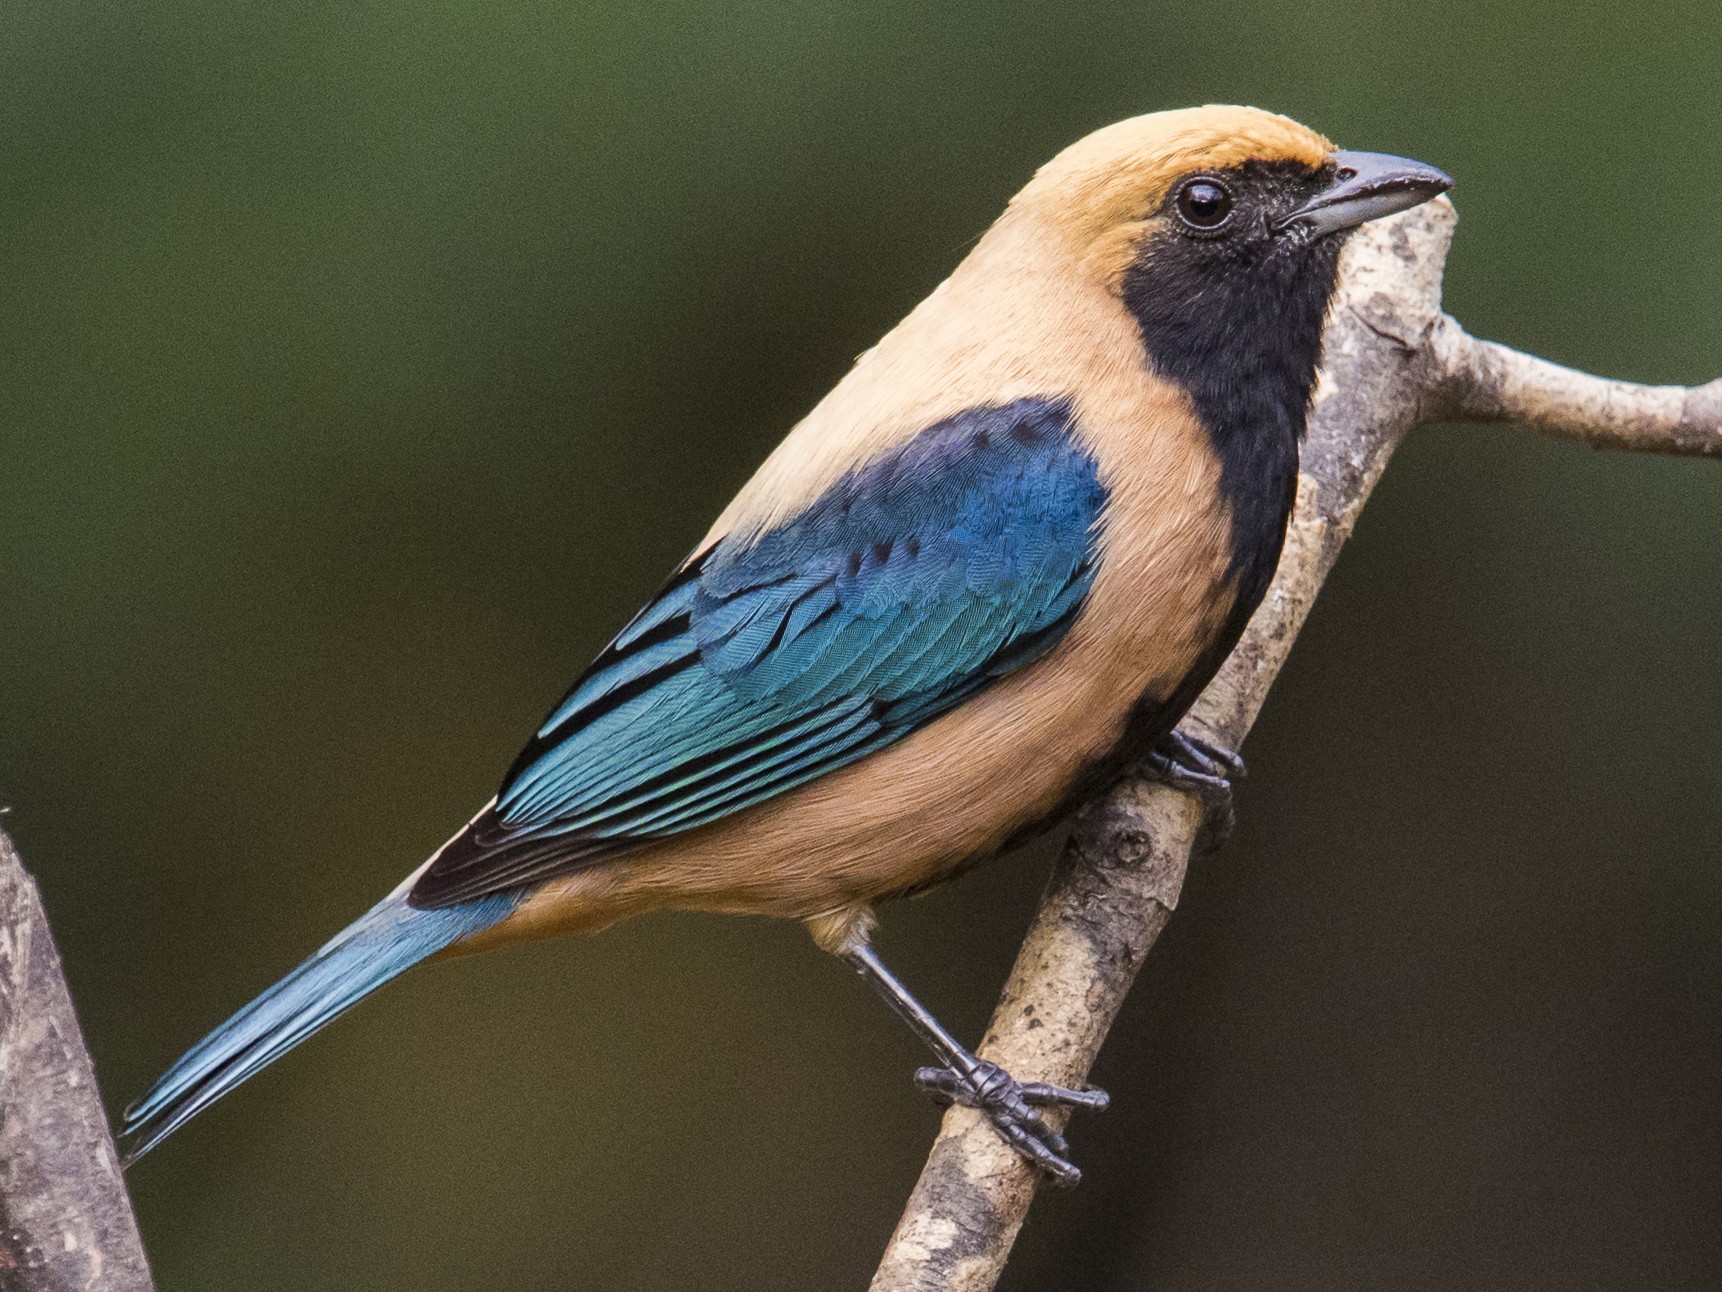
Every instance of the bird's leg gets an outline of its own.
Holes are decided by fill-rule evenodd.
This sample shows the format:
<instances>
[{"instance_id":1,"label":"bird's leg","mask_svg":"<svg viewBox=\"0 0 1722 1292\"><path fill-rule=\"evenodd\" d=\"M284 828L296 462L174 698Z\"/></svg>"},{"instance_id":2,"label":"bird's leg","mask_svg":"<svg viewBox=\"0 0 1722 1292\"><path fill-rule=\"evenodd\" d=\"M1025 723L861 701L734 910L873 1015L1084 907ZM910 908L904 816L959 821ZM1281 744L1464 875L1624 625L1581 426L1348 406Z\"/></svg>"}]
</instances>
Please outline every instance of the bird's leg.
<instances>
[{"instance_id":1,"label":"bird's leg","mask_svg":"<svg viewBox=\"0 0 1722 1292\"><path fill-rule=\"evenodd\" d=\"M1224 841L1235 825L1234 782L1244 778L1247 771L1242 757L1235 751L1191 735L1180 729L1174 729L1157 743L1144 760L1144 769L1152 776L1175 789L1200 795L1208 806L1214 820L1215 842Z\"/></svg>"},{"instance_id":2,"label":"bird's leg","mask_svg":"<svg viewBox=\"0 0 1722 1292\"><path fill-rule=\"evenodd\" d=\"M962 1046L886 967L872 946L862 942L839 952L933 1051L943 1066L919 1068L914 1081L941 1104L959 1103L981 1110L1010 1146L1061 1185L1070 1188L1080 1181L1080 1172L1066 1157L1068 1142L1042 1116L1038 1108L1061 1106L1102 1112L1109 1104L1109 1096L1101 1090L1080 1091L1043 1083L1018 1082L999 1065L980 1059Z\"/></svg>"}]
</instances>

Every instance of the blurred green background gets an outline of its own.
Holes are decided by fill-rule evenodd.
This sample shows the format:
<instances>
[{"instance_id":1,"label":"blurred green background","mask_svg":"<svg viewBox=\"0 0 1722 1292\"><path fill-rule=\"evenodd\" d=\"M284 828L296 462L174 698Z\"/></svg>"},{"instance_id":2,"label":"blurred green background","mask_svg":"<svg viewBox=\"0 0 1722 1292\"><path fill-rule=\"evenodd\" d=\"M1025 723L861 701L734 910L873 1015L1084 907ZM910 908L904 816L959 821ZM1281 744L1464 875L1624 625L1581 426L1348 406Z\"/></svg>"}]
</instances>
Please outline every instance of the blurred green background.
<instances>
[{"instance_id":1,"label":"blurred green background","mask_svg":"<svg viewBox=\"0 0 1722 1292\"><path fill-rule=\"evenodd\" d=\"M463 3L10 0L1 10L0 804L46 895L109 1104L121 1105L187 1045L383 892L482 803L539 717L802 411L951 267L1035 165L1090 128L1141 111L1219 99L1286 110L1349 146L1402 152L1449 169L1462 215L1447 303L1472 329L1578 365L1640 380L1698 382L1722 372L1722 10L1707 0L1661 5L1298 3L1067 4ZM1722 467L1593 453L1499 429L1428 429L1405 448L1369 509L1253 739L1238 835L1202 860L1096 1071L1116 1110L1077 1125L1083 1189L1036 1206L1007 1289L1722 1287L1722 653ZM936 1124L907 1081L921 1055L863 987L789 925L672 916L413 975L200 1120L130 1176L163 1289L831 1289L863 1286ZM1044 845L886 914L884 952L961 1034L978 1036L1045 873Z\"/></svg>"}]
</instances>

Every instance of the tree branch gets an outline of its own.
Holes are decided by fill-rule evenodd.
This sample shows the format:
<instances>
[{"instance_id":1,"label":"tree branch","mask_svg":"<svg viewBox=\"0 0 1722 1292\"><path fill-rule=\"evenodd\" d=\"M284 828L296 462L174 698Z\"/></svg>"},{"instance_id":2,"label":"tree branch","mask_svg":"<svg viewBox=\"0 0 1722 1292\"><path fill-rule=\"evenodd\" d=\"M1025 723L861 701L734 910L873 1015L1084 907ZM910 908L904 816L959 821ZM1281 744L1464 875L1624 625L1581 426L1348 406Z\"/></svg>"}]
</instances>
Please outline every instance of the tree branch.
<instances>
[{"instance_id":1,"label":"tree branch","mask_svg":"<svg viewBox=\"0 0 1722 1292\"><path fill-rule=\"evenodd\" d=\"M10 1292L149 1292L153 1285L93 1072L38 893L5 832L0 829L0 1288Z\"/></svg>"},{"instance_id":2,"label":"tree branch","mask_svg":"<svg viewBox=\"0 0 1722 1292\"><path fill-rule=\"evenodd\" d=\"M1600 378L1467 335L1455 321L1444 315L1429 343L1441 377L1433 389L1432 411L1444 419L1483 422L1512 422L1556 438L1577 440L1596 448L1686 456L1722 458L1722 378L1699 387L1645 386Z\"/></svg>"},{"instance_id":3,"label":"tree branch","mask_svg":"<svg viewBox=\"0 0 1722 1292\"><path fill-rule=\"evenodd\" d=\"M1392 453L1415 425L1434 420L1509 421L1602 448L1722 458L1722 379L1697 388L1649 387L1599 379L1470 336L1440 308L1441 278L1456 219L1450 203L1441 200L1360 229L1343 252L1341 278L1324 337L1324 366L1302 455L1297 504L1275 580L1239 646L1193 708L1184 726L1236 749L1242 744L1318 593ZM1082 1085L1132 980L1175 907L1189 858L1208 824L1199 799L1130 775L1077 817L979 1051L1023 1080ZM985 1292L996 1285L1039 1179L973 1109L951 1107L871 1285L871 1292Z\"/></svg>"}]
</instances>

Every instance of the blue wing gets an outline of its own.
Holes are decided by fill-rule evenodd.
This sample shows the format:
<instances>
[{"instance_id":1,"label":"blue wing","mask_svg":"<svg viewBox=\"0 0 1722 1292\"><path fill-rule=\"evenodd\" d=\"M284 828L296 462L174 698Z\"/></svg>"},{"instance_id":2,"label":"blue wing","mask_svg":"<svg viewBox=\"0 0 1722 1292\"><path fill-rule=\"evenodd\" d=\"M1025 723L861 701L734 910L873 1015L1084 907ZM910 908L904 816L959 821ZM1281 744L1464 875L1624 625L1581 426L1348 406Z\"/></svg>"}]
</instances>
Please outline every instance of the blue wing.
<instances>
[{"instance_id":1,"label":"blue wing","mask_svg":"<svg viewBox=\"0 0 1722 1292\"><path fill-rule=\"evenodd\" d=\"M966 411L931 426L901 448L845 476L801 514L761 534L726 537L686 567L604 651L545 722L512 768L495 803L437 857L410 894L414 905L440 907L532 883L608 855L717 820L852 762L894 742L1052 648L1077 616L1093 578L1104 493L1095 462L1073 437L1068 403L1033 399Z\"/></svg>"}]
</instances>

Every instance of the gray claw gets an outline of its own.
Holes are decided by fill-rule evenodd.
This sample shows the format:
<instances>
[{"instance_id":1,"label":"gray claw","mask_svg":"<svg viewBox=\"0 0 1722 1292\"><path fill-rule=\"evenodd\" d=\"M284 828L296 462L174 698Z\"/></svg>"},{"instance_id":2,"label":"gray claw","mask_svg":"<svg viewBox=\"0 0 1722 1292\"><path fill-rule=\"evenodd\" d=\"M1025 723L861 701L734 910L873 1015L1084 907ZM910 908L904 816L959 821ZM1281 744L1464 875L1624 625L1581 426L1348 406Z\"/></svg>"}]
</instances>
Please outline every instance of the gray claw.
<instances>
[{"instance_id":1,"label":"gray claw","mask_svg":"<svg viewBox=\"0 0 1722 1292\"><path fill-rule=\"evenodd\" d=\"M914 1082L937 1104L943 1107L958 1102L963 1085L962 1079L952 1069L926 1066L917 1069L913 1076Z\"/></svg>"},{"instance_id":2,"label":"gray claw","mask_svg":"<svg viewBox=\"0 0 1722 1292\"><path fill-rule=\"evenodd\" d=\"M1233 781L1244 778L1247 771L1243 759L1234 751L1174 728L1151 750L1144 762L1146 770L1172 788L1199 795L1207 804L1211 813L1212 844L1216 846L1230 835L1236 821Z\"/></svg>"},{"instance_id":3,"label":"gray claw","mask_svg":"<svg viewBox=\"0 0 1722 1292\"><path fill-rule=\"evenodd\" d=\"M1019 1088L1021 1096L1026 1103L1036 1106L1065 1106L1093 1112L1105 1112L1110 1106L1110 1096L1105 1090L1091 1090L1081 1091L1043 1083L1022 1083Z\"/></svg>"},{"instance_id":4,"label":"gray claw","mask_svg":"<svg viewBox=\"0 0 1722 1292\"><path fill-rule=\"evenodd\" d=\"M1042 1107L1068 1107L1101 1112L1109 1105L1109 1096L1103 1091L1079 1091L1045 1083L1017 1083L1004 1069L988 1061L978 1061L966 1075L952 1068L922 1067L914 1075L915 1082L943 1107L955 1103L981 1110L1011 1147L1045 1172L1061 1187L1072 1187L1081 1180L1081 1172L1063 1156L1068 1150L1068 1142L1037 1110Z\"/></svg>"}]
</instances>

